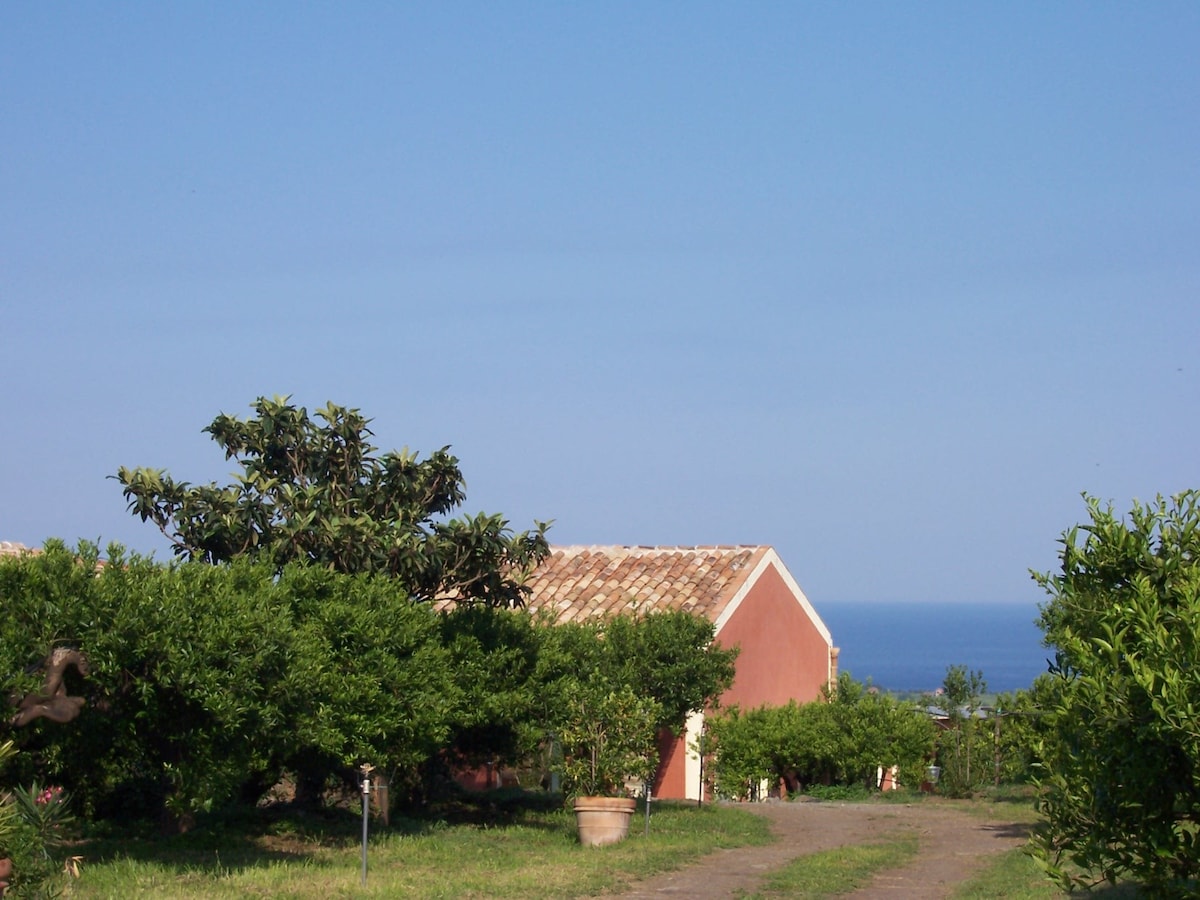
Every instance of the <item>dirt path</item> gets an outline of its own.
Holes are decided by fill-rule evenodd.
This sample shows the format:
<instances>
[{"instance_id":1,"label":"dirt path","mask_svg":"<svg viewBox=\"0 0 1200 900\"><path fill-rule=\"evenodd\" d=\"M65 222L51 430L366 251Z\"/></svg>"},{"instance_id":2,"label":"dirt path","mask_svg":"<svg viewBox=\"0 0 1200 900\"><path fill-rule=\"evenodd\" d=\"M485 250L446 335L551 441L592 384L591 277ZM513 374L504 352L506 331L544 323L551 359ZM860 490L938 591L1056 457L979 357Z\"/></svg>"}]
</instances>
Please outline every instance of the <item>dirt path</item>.
<instances>
[{"instance_id":1,"label":"dirt path","mask_svg":"<svg viewBox=\"0 0 1200 900\"><path fill-rule=\"evenodd\" d=\"M880 872L867 887L844 896L853 900L897 900L901 898L942 898L977 871L985 857L1022 845L1028 833L1025 825L992 822L943 803L925 802L903 805L876 803L797 802L756 804L744 807L771 820L771 829L780 839L768 846L719 851L688 867L639 882L619 897L631 900L675 896L693 898L724 898L759 889L764 876L799 856L861 842L893 831L912 830L919 834L919 856L908 866Z\"/></svg>"}]
</instances>

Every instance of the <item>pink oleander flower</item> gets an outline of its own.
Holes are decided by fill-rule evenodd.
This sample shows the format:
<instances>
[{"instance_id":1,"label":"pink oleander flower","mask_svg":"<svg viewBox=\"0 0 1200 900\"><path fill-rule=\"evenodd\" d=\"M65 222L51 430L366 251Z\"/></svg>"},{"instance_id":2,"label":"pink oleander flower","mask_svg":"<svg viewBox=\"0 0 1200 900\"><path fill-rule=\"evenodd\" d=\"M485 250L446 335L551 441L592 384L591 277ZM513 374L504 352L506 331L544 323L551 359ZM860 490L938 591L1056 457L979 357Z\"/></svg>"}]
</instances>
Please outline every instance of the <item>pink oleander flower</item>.
<instances>
[{"instance_id":1,"label":"pink oleander flower","mask_svg":"<svg viewBox=\"0 0 1200 900\"><path fill-rule=\"evenodd\" d=\"M62 787L48 787L41 792L37 797L35 802L40 805L47 805L56 802L61 799L63 792Z\"/></svg>"}]
</instances>

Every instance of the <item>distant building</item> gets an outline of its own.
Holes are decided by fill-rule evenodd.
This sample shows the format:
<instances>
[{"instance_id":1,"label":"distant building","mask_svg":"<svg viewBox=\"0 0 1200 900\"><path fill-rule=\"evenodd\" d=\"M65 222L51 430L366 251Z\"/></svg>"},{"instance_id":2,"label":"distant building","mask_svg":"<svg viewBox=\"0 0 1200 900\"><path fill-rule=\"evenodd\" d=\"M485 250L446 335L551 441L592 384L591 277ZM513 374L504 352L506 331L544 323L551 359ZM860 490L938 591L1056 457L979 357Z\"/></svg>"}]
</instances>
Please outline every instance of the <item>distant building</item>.
<instances>
[{"instance_id":1,"label":"distant building","mask_svg":"<svg viewBox=\"0 0 1200 900\"><path fill-rule=\"evenodd\" d=\"M26 554L36 554L41 552L40 549L33 548L29 548L22 544L17 542L7 541L0 541L0 557L13 556L20 556Z\"/></svg>"},{"instance_id":2,"label":"distant building","mask_svg":"<svg viewBox=\"0 0 1200 900\"><path fill-rule=\"evenodd\" d=\"M661 547L600 546L553 547L550 555L525 581L531 592L528 609L552 613L559 622L584 621L602 616L684 609L716 623L716 641L725 647L740 646L734 684L719 700L724 707L737 704L744 708L816 700L826 684L836 680L838 652L829 631L774 549L766 546ZM682 738L665 735L660 745L661 763L654 795L667 798L696 799L700 796L701 764L690 746L703 725L703 714L693 715Z\"/></svg>"}]
</instances>

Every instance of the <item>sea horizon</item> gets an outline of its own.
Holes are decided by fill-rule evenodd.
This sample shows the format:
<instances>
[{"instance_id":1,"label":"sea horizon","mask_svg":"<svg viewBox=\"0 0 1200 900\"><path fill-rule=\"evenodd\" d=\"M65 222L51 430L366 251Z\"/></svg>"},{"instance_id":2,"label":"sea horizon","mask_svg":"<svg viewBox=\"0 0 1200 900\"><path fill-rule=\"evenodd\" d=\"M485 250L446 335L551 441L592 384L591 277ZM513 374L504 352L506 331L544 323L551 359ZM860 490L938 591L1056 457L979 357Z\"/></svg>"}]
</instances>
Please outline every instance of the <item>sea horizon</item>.
<instances>
[{"instance_id":1,"label":"sea horizon","mask_svg":"<svg viewBox=\"0 0 1200 900\"><path fill-rule=\"evenodd\" d=\"M856 680L893 692L932 692L942 685L947 668L957 664L982 673L989 693L1005 693L1029 687L1038 675L1046 672L1052 651L1041 645L1042 633L1035 623L1039 611L1037 604L1009 603L884 602L828 601L817 610L832 634L834 645L840 648L839 671L848 673Z\"/></svg>"}]
</instances>

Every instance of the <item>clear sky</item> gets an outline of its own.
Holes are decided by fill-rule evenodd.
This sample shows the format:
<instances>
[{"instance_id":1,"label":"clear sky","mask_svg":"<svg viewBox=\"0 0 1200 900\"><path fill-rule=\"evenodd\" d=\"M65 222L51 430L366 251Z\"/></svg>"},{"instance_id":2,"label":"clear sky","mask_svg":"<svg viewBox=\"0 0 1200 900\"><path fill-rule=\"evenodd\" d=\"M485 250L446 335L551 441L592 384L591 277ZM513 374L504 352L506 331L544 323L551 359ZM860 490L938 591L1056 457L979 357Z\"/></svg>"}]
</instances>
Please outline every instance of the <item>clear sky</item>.
<instances>
[{"instance_id":1,"label":"clear sky","mask_svg":"<svg viewBox=\"0 0 1200 900\"><path fill-rule=\"evenodd\" d=\"M1053 567L1058 535L1084 517L1083 490L1118 505L1200 486L1200 3L348 3L5 3L0 10L0 369L5 401L0 446L0 538L37 546L48 536L109 540L168 556L158 532L128 515L113 474L120 465L162 467L186 481L227 481L232 468L201 430L217 413L247 414L256 395L289 394L312 410L330 400L364 410L382 448L454 446L468 479L467 511L504 512L518 528L552 518L555 543L773 544L812 601L1038 602L1027 569Z\"/></svg>"}]
</instances>

